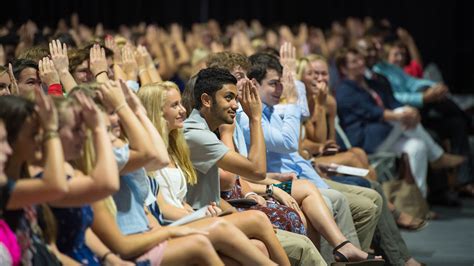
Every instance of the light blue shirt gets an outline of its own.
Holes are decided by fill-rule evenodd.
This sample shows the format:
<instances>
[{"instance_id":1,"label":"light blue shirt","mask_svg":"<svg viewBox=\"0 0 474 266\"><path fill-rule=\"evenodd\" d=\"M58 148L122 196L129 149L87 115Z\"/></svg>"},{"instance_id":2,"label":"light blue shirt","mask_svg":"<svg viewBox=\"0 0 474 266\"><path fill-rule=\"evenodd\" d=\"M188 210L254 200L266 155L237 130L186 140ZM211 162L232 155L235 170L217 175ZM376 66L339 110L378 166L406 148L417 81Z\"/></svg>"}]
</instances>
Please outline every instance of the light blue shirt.
<instances>
[{"instance_id":1,"label":"light blue shirt","mask_svg":"<svg viewBox=\"0 0 474 266\"><path fill-rule=\"evenodd\" d=\"M304 121L310 117L310 113L307 99L306 95L306 91L305 84L299 80L295 80L295 84L297 91L298 95L298 99L297 104L301 109L301 116ZM284 114L286 108L286 104L278 104L274 106L274 108L275 112L279 114L283 118Z\"/></svg>"},{"instance_id":2,"label":"light blue shirt","mask_svg":"<svg viewBox=\"0 0 474 266\"><path fill-rule=\"evenodd\" d=\"M139 169L125 174L120 174L120 187L118 192L113 195L113 198L117 208L116 220L122 233L126 235L144 232L149 230L148 223L144 208L145 201L150 191L149 181L144 168ZM125 166L129 159L130 154L129 145L127 144L120 148L114 148L114 153L119 169L121 169Z\"/></svg>"},{"instance_id":3,"label":"light blue shirt","mask_svg":"<svg viewBox=\"0 0 474 266\"><path fill-rule=\"evenodd\" d=\"M402 103L410 105L417 107L423 107L423 91L428 87L434 86L435 82L425 79L421 79L415 78L407 74L399 67L395 65L388 63L384 61L377 64L373 67L373 71L380 74L384 76L388 79L393 90L394 95L396 99Z\"/></svg>"},{"instance_id":4,"label":"light blue shirt","mask_svg":"<svg viewBox=\"0 0 474 266\"><path fill-rule=\"evenodd\" d=\"M329 188L328 186L316 172L309 161L300 156L298 152L299 136L301 113L301 108L296 104L287 104L285 110L283 119L276 113L272 107L263 104L262 126L267 152L266 156L267 162L267 172L283 173L290 172L296 173L299 178L311 180L318 188ZM239 108L236 118L241 130L242 130L247 147L250 147L250 136L249 119L243 111ZM234 136L234 141L239 139ZM241 145L236 144L239 149Z\"/></svg>"}]
</instances>

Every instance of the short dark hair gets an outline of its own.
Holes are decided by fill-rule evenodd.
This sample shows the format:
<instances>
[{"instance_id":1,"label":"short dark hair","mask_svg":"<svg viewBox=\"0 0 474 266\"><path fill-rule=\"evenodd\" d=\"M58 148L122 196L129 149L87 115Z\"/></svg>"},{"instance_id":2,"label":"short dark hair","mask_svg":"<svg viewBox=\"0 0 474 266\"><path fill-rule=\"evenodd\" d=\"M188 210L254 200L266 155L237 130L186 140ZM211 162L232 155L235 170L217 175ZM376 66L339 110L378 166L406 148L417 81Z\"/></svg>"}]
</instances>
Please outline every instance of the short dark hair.
<instances>
[{"instance_id":1,"label":"short dark hair","mask_svg":"<svg viewBox=\"0 0 474 266\"><path fill-rule=\"evenodd\" d=\"M35 62L31 60L27 59L17 59L12 62L12 66L13 74L17 80L18 80L21 73L24 69L29 68L33 68L37 70L38 70L38 64Z\"/></svg>"},{"instance_id":2,"label":"short dark hair","mask_svg":"<svg viewBox=\"0 0 474 266\"><path fill-rule=\"evenodd\" d=\"M266 53L257 53L249 57L251 63L251 67L249 71L247 76L251 79L255 79L259 84L264 79L268 70L275 70L281 77L283 70L283 68L279 61L279 60L276 56Z\"/></svg>"},{"instance_id":3,"label":"short dark hair","mask_svg":"<svg viewBox=\"0 0 474 266\"><path fill-rule=\"evenodd\" d=\"M347 66L347 55L350 53L357 55L359 55L361 54L359 50L353 47L344 47L337 52L335 56L335 62L337 69L341 75L343 75L342 68Z\"/></svg>"},{"instance_id":4,"label":"short dark hair","mask_svg":"<svg viewBox=\"0 0 474 266\"><path fill-rule=\"evenodd\" d=\"M182 103L186 110L187 116L188 117L191 113L193 109L195 106L194 89L197 78L197 74L196 74L189 79L182 94Z\"/></svg>"},{"instance_id":5,"label":"short dark hair","mask_svg":"<svg viewBox=\"0 0 474 266\"><path fill-rule=\"evenodd\" d=\"M205 93L209 95L214 99L216 92L221 89L224 85L229 84L236 84L237 82L236 78L227 70L222 68L206 68L199 71L194 88L194 96L195 104L194 108L199 110L202 106L201 95Z\"/></svg>"}]
</instances>

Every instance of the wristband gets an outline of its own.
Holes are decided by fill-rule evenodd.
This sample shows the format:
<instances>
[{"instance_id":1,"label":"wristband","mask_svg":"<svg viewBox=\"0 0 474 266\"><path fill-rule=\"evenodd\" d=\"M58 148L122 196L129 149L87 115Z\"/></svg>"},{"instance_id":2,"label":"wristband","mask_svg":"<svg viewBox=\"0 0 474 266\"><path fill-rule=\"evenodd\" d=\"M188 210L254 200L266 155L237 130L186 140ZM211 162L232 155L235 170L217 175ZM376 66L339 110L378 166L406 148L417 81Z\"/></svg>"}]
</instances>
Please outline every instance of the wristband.
<instances>
[{"instance_id":1,"label":"wristband","mask_svg":"<svg viewBox=\"0 0 474 266\"><path fill-rule=\"evenodd\" d=\"M270 197L273 195L273 186L271 183L270 185L266 185L266 194L269 198Z\"/></svg>"},{"instance_id":2,"label":"wristband","mask_svg":"<svg viewBox=\"0 0 474 266\"><path fill-rule=\"evenodd\" d=\"M249 192L245 194L244 197L246 200L247 198L247 197L251 195L255 195L258 196L258 194L254 192Z\"/></svg>"},{"instance_id":3,"label":"wristband","mask_svg":"<svg viewBox=\"0 0 474 266\"><path fill-rule=\"evenodd\" d=\"M59 136L58 132L54 130L48 130L44 133L43 138L43 142L45 142L51 139L55 138Z\"/></svg>"},{"instance_id":4,"label":"wristband","mask_svg":"<svg viewBox=\"0 0 474 266\"><path fill-rule=\"evenodd\" d=\"M97 78L100 74L106 73L107 75L107 71L105 70L103 71L101 71L95 75L96 80Z\"/></svg>"},{"instance_id":5,"label":"wristband","mask_svg":"<svg viewBox=\"0 0 474 266\"><path fill-rule=\"evenodd\" d=\"M61 96L63 95L62 89L62 85L58 83L56 83L48 86L48 95Z\"/></svg>"},{"instance_id":6,"label":"wristband","mask_svg":"<svg viewBox=\"0 0 474 266\"><path fill-rule=\"evenodd\" d=\"M100 262L103 263L104 263L109 255L113 254L112 251L108 251L100 258Z\"/></svg>"}]
</instances>

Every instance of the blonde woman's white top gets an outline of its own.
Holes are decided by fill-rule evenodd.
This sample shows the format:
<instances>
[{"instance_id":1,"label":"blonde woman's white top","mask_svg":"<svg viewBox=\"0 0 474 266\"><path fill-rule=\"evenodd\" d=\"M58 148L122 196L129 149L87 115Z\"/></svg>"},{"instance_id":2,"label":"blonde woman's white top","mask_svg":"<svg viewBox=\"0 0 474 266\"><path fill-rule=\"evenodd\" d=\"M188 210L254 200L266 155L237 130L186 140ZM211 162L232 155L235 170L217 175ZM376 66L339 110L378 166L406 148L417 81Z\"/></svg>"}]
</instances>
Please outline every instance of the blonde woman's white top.
<instances>
[{"instance_id":1,"label":"blonde woman's white top","mask_svg":"<svg viewBox=\"0 0 474 266\"><path fill-rule=\"evenodd\" d=\"M158 181L160 188L160 190L166 202L176 207L180 208L184 208L183 202L184 202L187 192L187 188L186 179L182 171L179 167L175 168L167 167L156 171L156 177L155 177Z\"/></svg>"}]
</instances>

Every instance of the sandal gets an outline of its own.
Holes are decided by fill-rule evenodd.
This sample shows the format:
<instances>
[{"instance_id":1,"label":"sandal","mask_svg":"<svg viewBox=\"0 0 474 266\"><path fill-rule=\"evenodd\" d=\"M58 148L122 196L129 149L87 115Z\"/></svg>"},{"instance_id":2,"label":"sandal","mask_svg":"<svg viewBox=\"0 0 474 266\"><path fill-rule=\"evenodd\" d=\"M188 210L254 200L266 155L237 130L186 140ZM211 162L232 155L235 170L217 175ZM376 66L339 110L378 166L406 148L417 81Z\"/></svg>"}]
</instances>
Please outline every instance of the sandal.
<instances>
[{"instance_id":1,"label":"sandal","mask_svg":"<svg viewBox=\"0 0 474 266\"><path fill-rule=\"evenodd\" d=\"M348 239L337 246L333 249L333 254L335 258L336 262L332 263L331 266L342 266L347 265L368 266L383 266L386 262L382 259L376 259L374 255L370 254L368 254L367 258L364 260L359 261L355 262L349 262L348 258L340 252L338 250L350 242Z\"/></svg>"}]
</instances>

